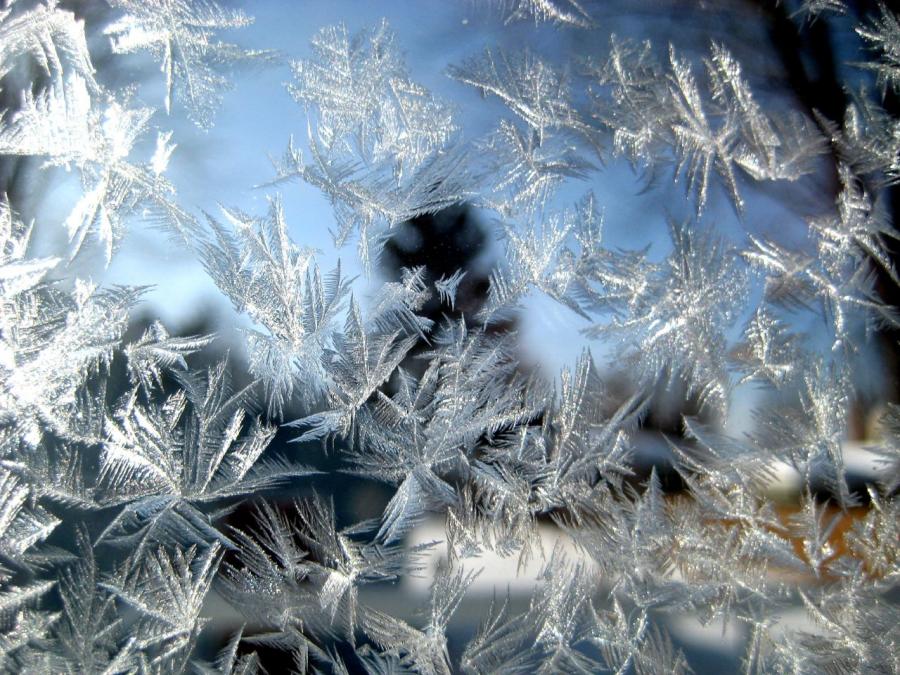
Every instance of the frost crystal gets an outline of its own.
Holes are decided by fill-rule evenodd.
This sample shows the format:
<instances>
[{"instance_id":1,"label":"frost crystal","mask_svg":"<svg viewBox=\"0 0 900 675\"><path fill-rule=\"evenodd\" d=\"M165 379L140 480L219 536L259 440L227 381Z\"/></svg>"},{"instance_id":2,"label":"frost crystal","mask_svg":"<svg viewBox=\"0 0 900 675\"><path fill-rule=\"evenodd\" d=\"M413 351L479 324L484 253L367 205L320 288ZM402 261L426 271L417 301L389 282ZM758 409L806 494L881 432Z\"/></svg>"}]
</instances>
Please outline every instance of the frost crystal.
<instances>
[{"instance_id":1,"label":"frost crystal","mask_svg":"<svg viewBox=\"0 0 900 675\"><path fill-rule=\"evenodd\" d=\"M76 166L81 174L84 192L64 223L73 244L72 256L80 251L89 233L94 233L103 244L107 263L124 232L124 218L139 212L153 222L185 236L195 228L193 218L174 202L174 187L160 174L167 164L160 152L147 164L135 164L128 160L135 142L146 132L152 109L128 107L115 101L106 102L106 107L100 107L92 100L86 81L75 74L56 82L36 98L26 91L19 111L0 122L0 154L46 157L47 166Z\"/></svg>"},{"instance_id":2,"label":"frost crystal","mask_svg":"<svg viewBox=\"0 0 900 675\"><path fill-rule=\"evenodd\" d=\"M287 87L306 135L277 161L261 216L234 191L219 214L200 224L182 202L169 163L176 152L196 151L224 98L230 66L277 61L274 52L243 49L218 37L251 24L249 15L209 0L90 0L68 12L55 0L12 0L0 9L0 578L0 671L14 673L411 673L685 673L710 662L689 632L715 631L718 669L787 673L899 672L900 406L891 403L898 309L896 193L900 175L900 23L889 5L806 0L743 12L740 31L730 31L734 7L703 4L666 40L639 41L648 26L575 0L497 0L476 33L455 7L434 16L464 19L440 33L461 40L449 66L440 40L405 57L399 36L424 29L414 16L351 33L342 23L316 30ZM177 330L141 306L148 289L97 282L129 265L129 226L140 221L161 226L198 259L233 310L234 331ZM305 227L332 227L336 247L355 240L365 280L319 269L320 252L303 245ZM277 185L295 178L320 191L334 210L327 222L288 223ZM171 128L157 128L155 110L139 103L139 51L162 68L145 83L160 89ZM422 86L430 67L464 103L458 109ZM576 338L589 343L554 375L543 368ZM716 41L691 44L692 31L721 19ZM775 45L742 44L742 35L777 35ZM98 242L104 269L92 274L91 239ZM224 358L218 348L236 335L240 345ZM467 218L425 218L449 207ZM603 34L612 22L628 32L625 39Z\"/></svg>"},{"instance_id":3,"label":"frost crystal","mask_svg":"<svg viewBox=\"0 0 900 675\"><path fill-rule=\"evenodd\" d=\"M532 20L536 23L547 21L563 25L569 25L582 28L592 27L593 22L587 10L577 0L498 0L490 0L502 11L507 23L522 20Z\"/></svg>"},{"instance_id":4,"label":"frost crystal","mask_svg":"<svg viewBox=\"0 0 900 675\"><path fill-rule=\"evenodd\" d=\"M106 504L126 504L105 529L100 539L120 543L138 543L139 550L148 542L190 541L196 543L212 540L228 543L227 537L215 530L203 506L254 493L288 476L305 474L308 470L273 460L257 463L275 432L256 419L244 430L244 402L250 389L232 393L224 362L210 370L204 380L190 374L181 377L183 389L158 405L147 407L137 401L137 389L128 395L107 423L107 438L104 442L99 479Z\"/></svg>"},{"instance_id":5,"label":"frost crystal","mask_svg":"<svg viewBox=\"0 0 900 675\"><path fill-rule=\"evenodd\" d=\"M242 49L236 45L215 41L214 36L216 30L239 28L249 25L253 21L242 12L224 9L209 0L189 2L182 0L156 0L152 2L129 0L111 0L110 4L125 13L121 18L105 27L104 32L112 38L113 53L126 54L147 49L158 62L166 82L165 111L171 112L175 97L182 100L192 120L203 129L211 126L213 113L221 102L222 90L228 86L228 79L215 71L221 66L246 61L267 61L273 58L273 52Z\"/></svg>"},{"instance_id":6,"label":"frost crystal","mask_svg":"<svg viewBox=\"0 0 900 675\"><path fill-rule=\"evenodd\" d=\"M733 320L733 308L742 304L746 287L743 271L722 241L687 224L671 226L674 250L663 264L650 263L644 256L621 255L613 258L597 272L597 276L609 294L614 313L613 321L591 328L592 332L624 336L633 343L640 371L650 381L668 370L672 375L684 378L701 399L722 410L728 401L728 384L724 334Z\"/></svg>"},{"instance_id":7,"label":"frost crystal","mask_svg":"<svg viewBox=\"0 0 900 675\"><path fill-rule=\"evenodd\" d=\"M49 75L57 76L66 70L76 73L96 87L93 79L94 71L85 38L83 25L72 13L59 9L57 0L52 0L44 4L35 6L26 11L15 13L11 8L0 15L0 76L5 76L23 56L28 55Z\"/></svg>"},{"instance_id":8,"label":"frost crystal","mask_svg":"<svg viewBox=\"0 0 900 675\"><path fill-rule=\"evenodd\" d=\"M435 212L462 200L468 194L465 175L453 143L456 130L451 109L409 78L389 26L385 21L373 31L350 36L342 25L321 30L313 40L314 59L293 63L294 81L288 88L294 99L306 108L311 117L308 135L312 161L305 162L301 153L290 145L283 161L277 168L277 181L298 177L323 191L333 205L338 226L334 241L341 246L353 231L358 229L360 258L368 269L371 260L370 241L377 229L393 226L420 214Z\"/></svg>"},{"instance_id":9,"label":"frost crystal","mask_svg":"<svg viewBox=\"0 0 900 675\"><path fill-rule=\"evenodd\" d=\"M445 275L434 282L435 288L438 292L442 302L450 305L451 309L455 309L456 296L462 279L466 276L466 272L462 270L458 270L448 277Z\"/></svg>"},{"instance_id":10,"label":"frost crystal","mask_svg":"<svg viewBox=\"0 0 900 675\"><path fill-rule=\"evenodd\" d=\"M864 64L865 67L875 71L879 84L884 91L890 86L896 93L900 88L900 20L897 15L891 12L886 4L879 3L881 16L871 21L870 25L858 27L857 31L869 44L871 50L879 53L880 58L878 62Z\"/></svg>"},{"instance_id":11,"label":"frost crystal","mask_svg":"<svg viewBox=\"0 0 900 675\"><path fill-rule=\"evenodd\" d=\"M302 395L307 402L318 397L325 376L321 362L323 350L329 343L334 322L349 291L348 282L341 274L340 265L323 279L311 250L298 247L290 240L281 202L273 201L266 218L254 218L240 212L223 210L228 226L209 218L213 237L203 244L203 258L209 273L239 311L244 312L265 330L247 330L252 372L265 384L270 410L280 411L293 394L296 382L303 381Z\"/></svg>"}]
</instances>

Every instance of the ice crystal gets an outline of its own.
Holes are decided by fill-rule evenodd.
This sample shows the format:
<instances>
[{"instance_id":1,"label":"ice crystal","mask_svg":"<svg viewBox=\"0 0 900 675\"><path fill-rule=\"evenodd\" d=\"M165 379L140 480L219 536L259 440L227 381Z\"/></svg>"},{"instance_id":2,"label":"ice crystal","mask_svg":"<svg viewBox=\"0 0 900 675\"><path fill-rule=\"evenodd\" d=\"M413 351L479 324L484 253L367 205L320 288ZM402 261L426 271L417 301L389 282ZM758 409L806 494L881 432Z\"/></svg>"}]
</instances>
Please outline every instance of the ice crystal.
<instances>
[{"instance_id":1,"label":"ice crystal","mask_svg":"<svg viewBox=\"0 0 900 675\"><path fill-rule=\"evenodd\" d=\"M809 15L814 19L817 15L826 13L843 14L847 13L847 7L843 0L804 0L802 4L802 11Z\"/></svg>"},{"instance_id":2,"label":"ice crystal","mask_svg":"<svg viewBox=\"0 0 900 675\"><path fill-rule=\"evenodd\" d=\"M896 92L900 89L900 21L894 13L889 10L886 4L879 3L880 16L872 20L869 25L858 27L857 31L868 43L871 50L879 53L879 61L867 63L863 66L875 72L883 91L890 87Z\"/></svg>"},{"instance_id":3,"label":"ice crystal","mask_svg":"<svg viewBox=\"0 0 900 675\"><path fill-rule=\"evenodd\" d=\"M791 380L796 370L795 364L799 356L796 349L796 337L789 334L785 326L763 305L759 307L753 317L749 321L744 331L745 340L735 349L735 355L745 373L742 382L756 379L770 382L776 386Z\"/></svg>"},{"instance_id":4,"label":"ice crystal","mask_svg":"<svg viewBox=\"0 0 900 675\"><path fill-rule=\"evenodd\" d=\"M334 349L323 352L323 364L330 371L327 397L330 407L327 411L312 415L296 423L312 427L301 436L300 440L325 437L331 434L346 435L353 430L356 413L391 375L418 339L418 335L406 335L402 328L388 333L377 330L373 332L368 331L357 303L351 299L347 320L343 332L334 334Z\"/></svg>"},{"instance_id":5,"label":"ice crystal","mask_svg":"<svg viewBox=\"0 0 900 675\"><path fill-rule=\"evenodd\" d=\"M556 72L551 65L527 51L516 54L509 54L487 50L482 56L468 61L461 66L450 69L449 74L464 83L477 88L485 97L489 94L496 96L531 128L538 132L540 141L552 130L569 130L589 135L591 130L571 101L568 79L565 73Z\"/></svg>"},{"instance_id":6,"label":"ice crystal","mask_svg":"<svg viewBox=\"0 0 900 675\"><path fill-rule=\"evenodd\" d=\"M334 239L339 246L357 229L361 259L368 269L372 254L369 247L375 229L394 226L417 215L437 211L464 199L468 190L458 154L453 145L456 128L450 107L433 97L425 88L410 80L389 26L384 22L373 31L350 36L342 25L321 30L313 40L314 59L293 63L294 81L288 88L294 98L305 107L311 118L308 134L312 161L308 163L291 144L276 172L278 181L298 177L322 190L333 204L338 228Z\"/></svg>"},{"instance_id":7,"label":"ice crystal","mask_svg":"<svg viewBox=\"0 0 900 675\"><path fill-rule=\"evenodd\" d=\"M538 131L521 127L504 119L497 130L485 140L481 147L488 158L487 175L496 176L492 195L487 196L486 203L505 215L539 212L566 178L584 178L593 165L579 156L574 147L566 142L564 137L555 136L544 141L540 140Z\"/></svg>"},{"instance_id":8,"label":"ice crystal","mask_svg":"<svg viewBox=\"0 0 900 675\"><path fill-rule=\"evenodd\" d=\"M161 0L149 3L132 0L112 0L110 4L123 12L123 16L105 27L104 32L112 38L113 53L127 54L146 49L158 61L166 82L165 110L171 112L175 98L182 99L191 118L199 127L211 127L213 113L220 103L223 89L228 86L229 79L215 71L221 66L246 61L269 61L275 56L272 52L242 49L236 45L215 40L214 35L217 30L240 28L250 24L253 20L240 11L224 9L210 0L187 2L183 0Z\"/></svg>"},{"instance_id":9,"label":"ice crystal","mask_svg":"<svg viewBox=\"0 0 900 675\"><path fill-rule=\"evenodd\" d=\"M587 72L596 84L593 89L594 113L613 133L615 149L634 160L665 147L674 152L677 172L685 175L688 188L695 193L698 213L702 211L707 201L712 172L717 174L739 213L744 209L736 169L740 168L755 180L794 180L811 171L814 158L823 152L823 141L806 117L798 113L786 119L771 116L758 105L733 56L723 47L713 44L706 68L709 79L708 94L697 80L690 63L670 46L668 70L653 57L649 42L639 47L612 37L608 61L604 65L588 64Z\"/></svg>"},{"instance_id":10,"label":"ice crystal","mask_svg":"<svg viewBox=\"0 0 900 675\"><path fill-rule=\"evenodd\" d=\"M124 218L139 212L153 222L183 235L195 228L192 217L174 202L174 188L160 172L165 169L168 150L159 151L150 162L138 164L128 161L134 144L146 131L153 110L148 108L131 108L113 100L101 105L90 95L87 82L76 74L58 80L36 97L29 92L25 93L19 110L0 122L0 154L45 157L47 166L76 166L81 174L84 192L64 224L73 243L73 256L81 249L89 233L94 232L103 245L107 263L124 232Z\"/></svg>"},{"instance_id":11,"label":"ice crystal","mask_svg":"<svg viewBox=\"0 0 900 675\"><path fill-rule=\"evenodd\" d=\"M456 296L462 279L466 276L467 272L459 269L447 278L446 274L439 279L435 280L434 285L439 294L441 301L446 304L450 305L453 311L455 308Z\"/></svg>"},{"instance_id":12,"label":"ice crystal","mask_svg":"<svg viewBox=\"0 0 900 675\"><path fill-rule=\"evenodd\" d=\"M58 76L65 71L76 73L97 87L93 80L94 70L89 53L82 23L76 19L73 13L60 9L56 0L17 12L15 8L7 9L0 17L0 76L6 75L24 55L30 56L47 75Z\"/></svg>"},{"instance_id":13,"label":"ice crystal","mask_svg":"<svg viewBox=\"0 0 900 675\"><path fill-rule=\"evenodd\" d=\"M149 670L176 672L183 668L205 621L200 615L203 603L211 586L221 559L221 548L214 544L203 551L192 547L184 551L176 549L171 553L161 548L140 559L139 564L118 574L115 579L100 585L116 596L124 604L134 609L138 616L137 626L140 636L135 646L140 649L142 666Z\"/></svg>"},{"instance_id":14,"label":"ice crystal","mask_svg":"<svg viewBox=\"0 0 900 675\"><path fill-rule=\"evenodd\" d=\"M598 259L604 257L601 246L602 216L597 209L595 197L590 193L574 207L561 214L548 214L541 223L520 228L512 224L505 226L507 243L506 250L507 269L498 269L492 273L489 304L485 311L488 316L493 312L514 307L533 287L576 312L586 316L584 307L598 298L591 281Z\"/></svg>"},{"instance_id":15,"label":"ice crystal","mask_svg":"<svg viewBox=\"0 0 900 675\"><path fill-rule=\"evenodd\" d=\"M599 635L595 640L602 651L606 667L611 671L622 672L632 666L636 672L655 672L659 664L666 663L673 673L683 673L690 672L689 667L682 653L676 652L667 637L649 623L646 611L642 611L633 619L628 616L619 603L615 602L612 611L603 616Z\"/></svg>"},{"instance_id":16,"label":"ice crystal","mask_svg":"<svg viewBox=\"0 0 900 675\"><path fill-rule=\"evenodd\" d=\"M734 319L733 308L742 304L746 289L745 274L723 241L690 226L672 224L671 229L674 249L664 263L651 263L645 256L635 257L629 254L614 257L597 272L597 276L612 297L614 316L610 322L591 329L595 334L626 335L640 357L640 371L651 381L669 368L672 376L684 377L691 389L698 392L702 400L722 410L728 399L728 384L724 332ZM672 370L672 364L685 364L685 370Z\"/></svg>"},{"instance_id":17,"label":"ice crystal","mask_svg":"<svg viewBox=\"0 0 900 675\"><path fill-rule=\"evenodd\" d=\"M537 23L544 21L552 22L560 25L587 28L594 24L588 11L577 0L502 0L498 2L491 0L502 12L506 23L523 20L531 20Z\"/></svg>"},{"instance_id":18,"label":"ice crystal","mask_svg":"<svg viewBox=\"0 0 900 675\"><path fill-rule=\"evenodd\" d=\"M335 521L334 506L317 497L301 502L295 502L291 519L262 504L255 514L255 528L252 535L239 531L231 534L242 550L239 564L226 569L228 593L270 625L282 628L292 622L303 622L308 630L324 629L307 612L323 611L330 631L340 626L349 641L355 640L359 608L358 589L363 585L396 579L415 568L415 556L430 545L421 545L410 551L397 543L388 544L378 535L374 536L374 524L365 522L339 530Z\"/></svg>"},{"instance_id":19,"label":"ice crystal","mask_svg":"<svg viewBox=\"0 0 900 675\"><path fill-rule=\"evenodd\" d=\"M760 420L765 435L761 441L776 455L796 466L803 474L806 484L810 485L816 473L839 503L846 505L852 501L847 485L841 442L848 404L848 385L845 374L820 365L809 369L804 375L800 394L801 408L794 410L767 410L765 418Z\"/></svg>"},{"instance_id":20,"label":"ice crystal","mask_svg":"<svg viewBox=\"0 0 900 675\"><path fill-rule=\"evenodd\" d=\"M18 219L6 203L0 201L0 231L3 301L0 318L3 360L2 408L5 424L18 430L18 438L33 446L38 445L43 433L41 426L45 425L59 435L76 438L85 436L84 426L79 420L79 412L84 404L80 398L91 375L108 364L127 327L128 312L140 296L141 289L99 289L87 282L77 282L71 293L47 282L44 277L60 262L56 258L32 259L25 258L31 232Z\"/></svg>"},{"instance_id":21,"label":"ice crystal","mask_svg":"<svg viewBox=\"0 0 900 675\"><path fill-rule=\"evenodd\" d=\"M200 674L207 675L225 673L229 675L255 675L262 672L258 655L254 652L247 654L239 654L238 650L243 636L243 630L238 630L224 647L220 651L212 664L206 664L195 661L193 665Z\"/></svg>"},{"instance_id":22,"label":"ice crystal","mask_svg":"<svg viewBox=\"0 0 900 675\"><path fill-rule=\"evenodd\" d=\"M129 369L129 374L133 382L140 383L146 392L163 386L163 373L167 370L178 368L187 370L186 356L202 349L211 343L212 336L172 337L160 321L155 321L145 332L138 341L128 344L124 350Z\"/></svg>"},{"instance_id":23,"label":"ice crystal","mask_svg":"<svg viewBox=\"0 0 900 675\"><path fill-rule=\"evenodd\" d=\"M528 52L509 54L487 50L482 56L450 69L449 74L462 82L478 89L483 95L496 95L525 125L505 119L500 121L498 128L482 142L482 148L487 159L484 180L494 184L495 195L488 197L488 203L502 213L535 212L541 209L561 182L568 178L585 178L594 165L578 151L576 141L599 144L598 133L572 103L567 74L554 71L552 66Z\"/></svg>"},{"instance_id":24,"label":"ice crystal","mask_svg":"<svg viewBox=\"0 0 900 675\"><path fill-rule=\"evenodd\" d=\"M183 388L159 405L144 406L137 399L137 389L126 397L107 424L99 478L105 502L125 505L105 529L99 539L115 542L138 542L140 549L148 542L182 541L183 536L198 544L212 539L228 543L227 537L215 529L202 506L254 493L289 475L302 475L308 471L302 467L293 467L276 460L256 464L274 434L274 430L255 419L245 431L243 405L249 390L232 392L224 362L211 369L204 379L189 375L182 377Z\"/></svg>"},{"instance_id":25,"label":"ice crystal","mask_svg":"<svg viewBox=\"0 0 900 675\"><path fill-rule=\"evenodd\" d=\"M430 675L451 673L446 634L447 626L467 589L477 577L477 573L460 571L454 573L444 571L438 575L432 587L430 605L425 625L419 629L393 617L374 610L369 610L364 617L364 628L368 636L388 653L399 657L401 664L410 667L418 672Z\"/></svg>"},{"instance_id":26,"label":"ice crystal","mask_svg":"<svg viewBox=\"0 0 900 675\"><path fill-rule=\"evenodd\" d=\"M16 0L0 8L0 177L9 193L0 199L0 668L3 672L260 673L272 668L339 673L690 672L681 626L716 622L742 643L733 650L747 672L893 672L897 670L900 408L888 403L871 450L873 476L862 475L851 441L858 409L868 406L872 333L898 327L892 190L898 181L898 21L886 4L868 18L857 5L829 0L800 2L759 15L794 27L804 39L777 52L809 70L805 40L824 27L873 74L883 96L872 95L842 67L814 72L809 87L758 68L732 34L697 48L611 38L604 56L598 14L575 0L499 1L498 40L444 69L449 87L470 87L489 100L481 126L416 81L421 63L408 59L386 21L352 34L343 24L319 29L288 86L307 128L303 144L290 141L268 190L296 178L319 190L332 205L335 245L355 239L372 293L336 268L325 274L289 223L277 194L261 216L238 204L198 224L165 174L176 147L198 147L175 117L182 108L197 127L209 128L234 64L271 61L273 54L218 41L219 32L249 26L251 17L207 0L112 0L70 13L53 0ZM236 358L213 354L223 339L133 317L146 289L98 284L84 277L92 237L109 266L132 221L160 224L196 255L234 310L243 344ZM552 377L523 357L516 327L532 328L535 293L570 318L590 346ZM104 64L144 50L159 63L171 130L155 128L153 109L137 104L133 85L113 88L97 57L105 46ZM458 261L453 237L431 242L420 217L466 201L499 243ZM467 643L465 625L490 582L471 567L478 556L509 558L532 577L530 597L512 584ZM622 230L628 199L612 204L605 174L628 162L642 181L640 228ZM391 260L389 241L410 232L441 259ZM410 576L435 573L423 613L406 612ZM351 494L295 459L300 453L370 491ZM57 212L44 207L62 170L78 172ZM670 241L648 241L643 233L671 212ZM277 425L291 415L296 444L282 447ZM446 542L416 539L436 522L445 524ZM67 230L69 242L31 233L56 224ZM839 108L822 111L822 93L846 96ZM791 507L772 500L776 490L794 489ZM527 49L509 47L520 35L539 36Z\"/></svg>"},{"instance_id":27,"label":"ice crystal","mask_svg":"<svg viewBox=\"0 0 900 675\"><path fill-rule=\"evenodd\" d=\"M60 573L59 592L62 599L62 617L53 625L47 653L33 652L26 661L35 671L41 668L63 672L111 672L128 667L135 655L135 638L124 639L122 619L117 616L114 595L100 585L101 579L90 541L85 531L81 529L76 532L79 559L69 565Z\"/></svg>"},{"instance_id":28,"label":"ice crystal","mask_svg":"<svg viewBox=\"0 0 900 675\"><path fill-rule=\"evenodd\" d=\"M311 250L296 246L290 239L281 202L273 201L266 218L255 218L237 211L223 210L228 226L208 218L214 236L203 245L203 258L210 275L239 311L246 312L264 331L254 328L247 331L251 370L265 384L270 410L279 411L292 398L296 382L302 381L306 385L300 391L306 403L318 397L325 376L321 361L324 348L329 344L332 328L348 291L348 281L343 277L339 266L323 279Z\"/></svg>"},{"instance_id":29,"label":"ice crystal","mask_svg":"<svg viewBox=\"0 0 900 675\"><path fill-rule=\"evenodd\" d=\"M766 272L766 294L771 301L786 306L800 306L816 303L820 305L821 311L831 322L835 348L852 343L851 329L853 316L866 318L866 325L897 325L900 319L893 308L879 300L875 292L876 266L880 266L892 278L898 276L886 254L886 237L892 238L892 233L881 226L878 215L864 193L858 191L853 175L844 174L848 182L837 198L838 212L835 217L810 222L810 231L817 241L819 256L812 256L803 251L789 249L771 241L763 241L750 236L751 246L742 252L743 257L755 267Z\"/></svg>"},{"instance_id":30,"label":"ice crystal","mask_svg":"<svg viewBox=\"0 0 900 675\"><path fill-rule=\"evenodd\" d=\"M0 643L0 664L6 665L33 635L32 631L42 624L40 616L27 609L54 587L54 582L46 580L33 580L22 583L16 583L16 572L29 569L28 551L36 544L44 540L60 522L41 507L30 507L27 502L30 496L28 487L6 469L0 467L0 545L0 553L3 557L3 563L0 567L0 620L5 628L11 629Z\"/></svg>"}]
</instances>

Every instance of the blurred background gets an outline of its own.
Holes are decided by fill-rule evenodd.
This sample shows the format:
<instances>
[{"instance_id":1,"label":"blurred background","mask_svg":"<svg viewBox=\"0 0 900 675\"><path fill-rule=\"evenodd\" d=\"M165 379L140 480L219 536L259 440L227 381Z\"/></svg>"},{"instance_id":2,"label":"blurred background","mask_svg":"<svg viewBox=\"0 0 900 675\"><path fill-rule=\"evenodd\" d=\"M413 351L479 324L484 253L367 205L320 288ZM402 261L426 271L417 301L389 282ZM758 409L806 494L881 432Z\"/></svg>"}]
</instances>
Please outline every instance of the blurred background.
<instances>
[{"instance_id":1,"label":"blurred background","mask_svg":"<svg viewBox=\"0 0 900 675\"><path fill-rule=\"evenodd\" d=\"M385 280L399 279L401 267L425 265L431 281L460 269L467 271L452 309L435 298L424 308L427 316L474 315L487 299L490 273L504 257L495 214L466 203L395 227L376 271L366 278L352 242L337 249L329 232L336 224L328 199L312 187L297 182L265 188L275 175L271 158L281 156L292 136L297 146L306 150L306 114L286 92L291 60L310 57L310 40L321 27L343 22L351 34L387 18L405 54L410 77L453 105L464 140L472 143L489 131L504 112L502 104L447 76L446 69L489 46L515 51L525 46L559 65L606 56L609 44L597 37L605 33L640 41L649 39L663 59L670 44L698 64L713 42L722 44L735 55L759 100L766 108L818 113L823 132L827 121L840 125L852 96L848 88L876 86L868 74L847 64L862 58L862 46L852 27L876 8L876 2L849 2L847 14L804 15L798 2L763 0L580 2L600 30L586 31L530 21L509 21L511 3L486 1L393 0L389 2L260 0L244 3L219 1L253 15L254 25L220 36L245 48L278 50L280 64L236 71L210 131L199 131L177 106L169 116L160 110L152 121L162 130L173 129L178 143L166 174L178 189L180 205L194 214L219 216L221 205L262 216L272 195L280 194L293 241L319 250L319 266L330 270L339 259L362 305ZM192 367L228 354L236 383L249 382L240 329L250 325L216 288L193 251L135 219L108 269L99 250L88 250L70 263L68 273L102 283L152 286L134 317L133 336L159 319L174 336L216 332L215 349L197 356ZM590 188L604 211L604 242L607 247L634 250L648 247L652 259L663 259L671 247L668 222L692 219L695 207L668 169L649 175L622 160L611 160L585 181L571 180L555 196L559 209L570 205ZM806 240L806 219L832 211L839 187L835 158L826 153L813 173L794 184L741 185L748 208L739 219L724 191L713 190L703 218L736 243L747 231L803 246ZM555 377L587 348L625 400L631 393L627 373L616 373L607 345L585 337L586 320L537 292L499 330L516 331L522 366ZM845 445L855 491L877 476L877 461L863 449L878 442L877 422L887 403L897 401L898 334L885 330L860 341L854 368L856 393ZM33 255L67 255L69 244L61 224L80 193L77 175L61 170L41 171L39 161L1 158L0 187L24 219L36 222ZM136 82L134 101L161 108L164 93L156 63L140 55L111 58L107 37L98 32L109 10L101 1L60 2L85 20L99 80L114 91ZM641 431L635 481L641 482L655 466L667 490L676 493L683 487L669 464L667 439L682 436L682 416L707 414L675 384L657 391ZM325 454L319 444L286 445L297 432L282 429L273 448L331 473L315 483L318 492L333 493L339 479L341 498L334 503L344 524L379 515L392 494L387 486L335 473L340 465L340 451ZM700 627L674 617L669 628L695 668L728 672L738 667L743 638L740 625ZM514 603L525 604L540 564L516 572L515 560L484 558L476 562L486 568L452 626L458 639L473 633L493 590L509 583ZM421 578L364 592L362 599L404 618L428 590L428 571ZM752 409L773 393L747 384L736 388L727 420L706 420L737 437L753 430ZM234 630L243 620L213 594L210 604L214 635ZM787 468L772 493L789 508L799 491L799 481ZM820 319L797 317L798 327L826 347L830 340ZM444 538L442 518L424 523L411 538L420 542ZM883 301L898 306L898 288L884 278L877 287ZM900 189L886 189L883 204L891 219L900 207ZM271 496L278 501L310 493L309 482ZM295 420L311 411L288 406L278 423ZM900 111L896 98L889 90L883 106L895 116ZM549 523L543 532L550 551L557 535ZM735 321L735 340L750 316ZM6 99L0 109L14 110L19 101ZM247 515L240 508L231 517L236 525ZM152 139L137 152L153 153ZM431 567L442 563L436 552Z\"/></svg>"}]
</instances>

